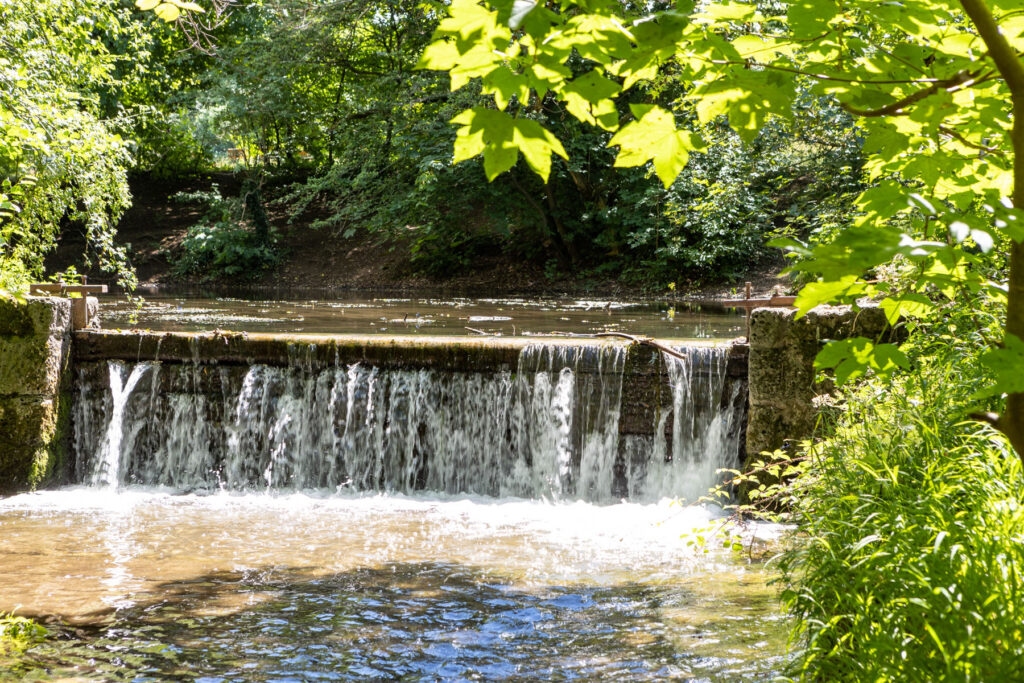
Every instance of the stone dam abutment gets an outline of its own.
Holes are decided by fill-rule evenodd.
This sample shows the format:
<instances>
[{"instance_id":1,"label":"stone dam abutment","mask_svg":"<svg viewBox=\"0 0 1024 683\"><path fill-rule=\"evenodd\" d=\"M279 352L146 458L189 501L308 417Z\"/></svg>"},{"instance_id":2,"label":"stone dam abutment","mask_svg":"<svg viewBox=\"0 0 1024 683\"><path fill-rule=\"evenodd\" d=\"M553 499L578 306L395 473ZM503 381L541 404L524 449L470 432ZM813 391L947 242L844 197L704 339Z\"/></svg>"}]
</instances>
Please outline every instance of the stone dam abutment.
<instances>
[{"instance_id":1,"label":"stone dam abutment","mask_svg":"<svg viewBox=\"0 0 1024 683\"><path fill-rule=\"evenodd\" d=\"M400 337L70 330L65 300L32 297L24 304L2 303L0 335L0 493L70 482L114 487L134 484L172 487L179 490L342 489L408 492L424 489L445 493L603 500L678 497L694 501L719 479L718 469L741 467L749 453L775 449L814 430L813 396L827 388L815 383L812 358L825 339L870 333L879 323L876 315L821 308L797 321L790 311L759 309L752 316L750 343L658 340L683 356L679 359L644 344L589 337Z\"/></svg>"}]
</instances>

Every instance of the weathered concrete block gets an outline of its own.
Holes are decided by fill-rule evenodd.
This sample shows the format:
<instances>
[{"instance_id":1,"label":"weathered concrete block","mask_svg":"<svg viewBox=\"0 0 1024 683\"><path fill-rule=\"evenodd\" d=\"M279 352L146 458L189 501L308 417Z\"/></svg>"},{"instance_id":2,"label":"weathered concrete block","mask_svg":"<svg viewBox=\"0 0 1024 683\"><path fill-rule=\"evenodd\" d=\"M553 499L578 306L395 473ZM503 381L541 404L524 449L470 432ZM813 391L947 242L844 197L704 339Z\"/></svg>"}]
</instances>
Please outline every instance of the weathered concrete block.
<instances>
[{"instance_id":1,"label":"weathered concrete block","mask_svg":"<svg viewBox=\"0 0 1024 683\"><path fill-rule=\"evenodd\" d=\"M28 336L0 338L0 396L21 395L52 395L59 390L62 373L66 368L70 357L70 341L62 338Z\"/></svg>"},{"instance_id":2,"label":"weathered concrete block","mask_svg":"<svg viewBox=\"0 0 1024 683\"><path fill-rule=\"evenodd\" d=\"M86 300L88 327L98 329L100 321L99 312L100 311L98 298L89 296Z\"/></svg>"},{"instance_id":3,"label":"weathered concrete block","mask_svg":"<svg viewBox=\"0 0 1024 683\"><path fill-rule=\"evenodd\" d=\"M67 367L70 357L70 304L69 300L31 297L23 304L0 298L0 396L23 395L51 396L58 392L62 374Z\"/></svg>"},{"instance_id":4,"label":"weathered concrete block","mask_svg":"<svg viewBox=\"0 0 1024 683\"><path fill-rule=\"evenodd\" d=\"M854 310L849 306L819 306L808 312L806 316L793 323L793 336L801 341L814 341L818 343L834 339L844 339L856 336L862 336L873 338L883 336L889 328L883 311L876 306L865 306ZM786 312L795 315L795 310Z\"/></svg>"},{"instance_id":5,"label":"weathered concrete block","mask_svg":"<svg viewBox=\"0 0 1024 683\"><path fill-rule=\"evenodd\" d=\"M66 446L62 432L66 427L69 401L28 397L1 397L0 402L0 493L8 493L34 488L51 477L65 461Z\"/></svg>"},{"instance_id":6,"label":"weathered concrete block","mask_svg":"<svg viewBox=\"0 0 1024 683\"><path fill-rule=\"evenodd\" d=\"M816 383L815 357L827 341L861 336L883 340L890 334L883 310L869 306L855 310L847 306L819 306L797 320L796 310L756 309L751 316L749 375L750 408L746 439L748 459L754 461L760 452L778 450L787 440L799 440L812 435L819 412L815 404L816 396L830 392L831 382Z\"/></svg>"},{"instance_id":7,"label":"weathered concrete block","mask_svg":"<svg viewBox=\"0 0 1024 683\"><path fill-rule=\"evenodd\" d=\"M47 336L51 334L66 334L70 319L70 300L46 297L26 297L25 302L18 302L8 299L0 299L0 336Z\"/></svg>"},{"instance_id":8,"label":"weathered concrete block","mask_svg":"<svg viewBox=\"0 0 1024 683\"><path fill-rule=\"evenodd\" d=\"M782 446L785 441L790 426L772 406L760 405L755 410L755 405L751 403L751 409L748 414L746 438L748 446L748 459L752 454L755 459L761 451L772 451ZM749 451L752 443L758 451Z\"/></svg>"},{"instance_id":9,"label":"weathered concrete block","mask_svg":"<svg viewBox=\"0 0 1024 683\"><path fill-rule=\"evenodd\" d=\"M789 328L796 311L772 308L760 308L753 310L750 314L750 325L749 344L752 349L776 348L786 346L790 338Z\"/></svg>"},{"instance_id":10,"label":"weathered concrete block","mask_svg":"<svg viewBox=\"0 0 1024 683\"><path fill-rule=\"evenodd\" d=\"M52 476L65 462L67 427L70 402L71 304L70 300L44 297L30 297L25 301L0 300L0 494L34 488Z\"/></svg>"},{"instance_id":11,"label":"weathered concrete block","mask_svg":"<svg viewBox=\"0 0 1024 683\"><path fill-rule=\"evenodd\" d=\"M752 403L772 402L783 396L809 396L813 389L815 373L813 367L813 354L808 363L806 356L791 347L758 348L751 347L748 372L750 399Z\"/></svg>"}]
</instances>

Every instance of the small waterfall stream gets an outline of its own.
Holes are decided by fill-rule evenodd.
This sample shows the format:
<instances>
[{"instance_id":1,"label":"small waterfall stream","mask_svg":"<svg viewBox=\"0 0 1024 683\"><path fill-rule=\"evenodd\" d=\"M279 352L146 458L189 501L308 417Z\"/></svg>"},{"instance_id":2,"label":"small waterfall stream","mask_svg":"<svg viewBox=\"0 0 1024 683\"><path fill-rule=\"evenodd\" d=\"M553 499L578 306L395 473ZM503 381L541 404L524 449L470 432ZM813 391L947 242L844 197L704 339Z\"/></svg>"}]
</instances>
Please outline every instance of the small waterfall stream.
<instances>
[{"instance_id":1,"label":"small waterfall stream","mask_svg":"<svg viewBox=\"0 0 1024 683\"><path fill-rule=\"evenodd\" d=\"M491 373L385 369L357 363L316 369L297 353L289 367L107 362L109 385L80 369L75 414L78 480L96 485L158 485L183 490L309 489L410 492L417 490L509 497L609 501L620 499L657 500L663 497L697 498L718 480L717 469L736 465L743 402L726 393L740 390L726 378L727 347L685 346L686 361L665 357L672 400L654 414L648 436L619 434L627 349L623 345L577 346L533 344L523 349L516 370Z\"/></svg>"},{"instance_id":2,"label":"small waterfall stream","mask_svg":"<svg viewBox=\"0 0 1024 683\"><path fill-rule=\"evenodd\" d=\"M125 433L124 418L128 401L134 389L144 374L150 367L147 363L134 366L125 380L125 369L122 363L111 363L109 376L110 404L109 416L101 443L95 452L88 479L90 484L97 486L116 487L120 480L120 471L122 459L126 450L123 446Z\"/></svg>"}]
</instances>

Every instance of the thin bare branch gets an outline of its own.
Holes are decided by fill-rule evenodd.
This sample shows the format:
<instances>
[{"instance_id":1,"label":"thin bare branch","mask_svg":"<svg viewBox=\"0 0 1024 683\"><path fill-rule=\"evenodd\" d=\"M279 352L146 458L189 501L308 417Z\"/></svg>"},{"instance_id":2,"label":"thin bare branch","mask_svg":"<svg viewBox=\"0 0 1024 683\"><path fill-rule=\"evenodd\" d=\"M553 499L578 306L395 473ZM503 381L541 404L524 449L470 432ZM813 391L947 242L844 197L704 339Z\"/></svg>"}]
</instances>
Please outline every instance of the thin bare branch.
<instances>
[{"instance_id":1,"label":"thin bare branch","mask_svg":"<svg viewBox=\"0 0 1024 683\"><path fill-rule=\"evenodd\" d=\"M960 71L949 78L936 81L927 87L910 94L883 107L867 110L858 108L843 102L842 107L848 112L855 115L868 118L898 115L914 104L941 91L953 91L963 89L979 83L982 77L982 69L974 71Z\"/></svg>"},{"instance_id":2,"label":"thin bare branch","mask_svg":"<svg viewBox=\"0 0 1024 683\"><path fill-rule=\"evenodd\" d=\"M948 136L955 139L967 147L989 154L1000 156L1005 156L1005 151L1000 148L976 143L971 141L954 129L944 125L939 125L939 131Z\"/></svg>"}]
</instances>

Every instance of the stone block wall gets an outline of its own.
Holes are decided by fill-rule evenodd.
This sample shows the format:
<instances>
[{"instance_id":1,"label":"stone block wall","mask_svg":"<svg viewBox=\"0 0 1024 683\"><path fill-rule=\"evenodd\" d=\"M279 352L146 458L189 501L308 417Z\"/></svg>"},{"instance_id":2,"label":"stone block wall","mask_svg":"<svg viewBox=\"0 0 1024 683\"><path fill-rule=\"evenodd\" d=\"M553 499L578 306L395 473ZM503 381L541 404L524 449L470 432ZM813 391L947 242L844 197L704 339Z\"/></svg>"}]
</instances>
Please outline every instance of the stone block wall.
<instances>
[{"instance_id":1,"label":"stone block wall","mask_svg":"<svg viewBox=\"0 0 1024 683\"><path fill-rule=\"evenodd\" d=\"M70 408L71 300L45 297L28 297L23 303L0 298L0 494L33 489L60 474L68 453L67 428Z\"/></svg>"},{"instance_id":2,"label":"stone block wall","mask_svg":"<svg viewBox=\"0 0 1024 683\"><path fill-rule=\"evenodd\" d=\"M888 327L884 314L879 308L868 307L855 311L847 306L819 306L800 319L796 318L796 311L770 308L755 309L751 315L749 365L749 408L746 441L748 463L763 451L775 451L789 442L812 436L818 417L815 398L830 391L832 386L816 382L814 359L826 341L860 336L877 339L886 335Z\"/></svg>"}]
</instances>

